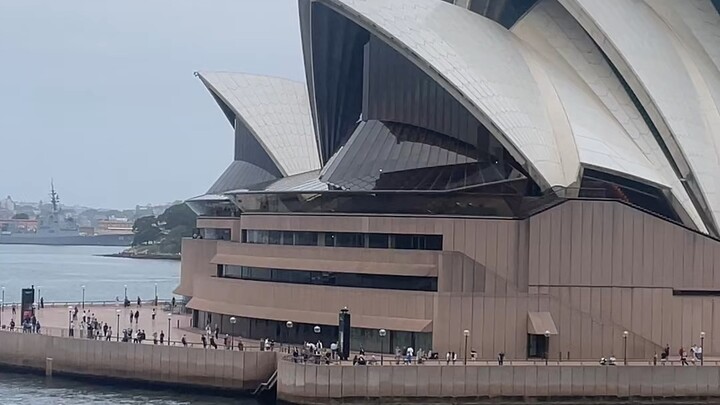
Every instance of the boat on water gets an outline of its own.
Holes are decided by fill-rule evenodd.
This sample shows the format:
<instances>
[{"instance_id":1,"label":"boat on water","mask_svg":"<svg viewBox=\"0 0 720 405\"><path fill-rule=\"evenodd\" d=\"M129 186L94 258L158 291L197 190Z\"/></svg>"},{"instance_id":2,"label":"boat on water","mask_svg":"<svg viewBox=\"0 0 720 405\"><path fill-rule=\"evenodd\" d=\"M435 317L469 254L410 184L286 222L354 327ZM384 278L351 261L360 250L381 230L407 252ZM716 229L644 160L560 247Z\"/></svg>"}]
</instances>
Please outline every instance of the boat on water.
<instances>
[{"instance_id":1,"label":"boat on water","mask_svg":"<svg viewBox=\"0 0 720 405\"><path fill-rule=\"evenodd\" d=\"M51 183L51 206L49 210L41 211L36 220L36 227L23 227L4 224L0 225L0 244L52 245L65 246L130 246L134 235L130 232L117 232L99 233L83 231L72 216L66 215L62 210L58 193L54 190L54 184Z\"/></svg>"}]
</instances>

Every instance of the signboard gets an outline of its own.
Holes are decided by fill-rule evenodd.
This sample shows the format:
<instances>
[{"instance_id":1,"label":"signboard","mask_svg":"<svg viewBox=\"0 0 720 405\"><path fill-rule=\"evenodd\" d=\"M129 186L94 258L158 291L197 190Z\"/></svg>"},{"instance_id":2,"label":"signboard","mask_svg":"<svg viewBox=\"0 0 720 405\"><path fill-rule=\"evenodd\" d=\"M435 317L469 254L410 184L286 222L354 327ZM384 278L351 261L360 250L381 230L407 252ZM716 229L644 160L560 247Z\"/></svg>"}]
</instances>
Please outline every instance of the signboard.
<instances>
[{"instance_id":1,"label":"signboard","mask_svg":"<svg viewBox=\"0 0 720 405\"><path fill-rule=\"evenodd\" d=\"M23 288L21 295L21 320L30 319L34 315L34 311L33 304L35 300L35 292L34 288Z\"/></svg>"}]
</instances>

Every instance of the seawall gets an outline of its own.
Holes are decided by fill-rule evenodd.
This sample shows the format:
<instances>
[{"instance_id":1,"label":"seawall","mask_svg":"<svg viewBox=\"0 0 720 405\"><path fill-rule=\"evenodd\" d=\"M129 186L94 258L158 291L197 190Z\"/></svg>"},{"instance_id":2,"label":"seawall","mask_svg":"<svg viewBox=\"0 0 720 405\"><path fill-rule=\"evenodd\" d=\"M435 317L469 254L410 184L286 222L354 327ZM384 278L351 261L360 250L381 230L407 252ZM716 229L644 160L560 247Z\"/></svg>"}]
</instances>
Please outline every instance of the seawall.
<instances>
[{"instance_id":1,"label":"seawall","mask_svg":"<svg viewBox=\"0 0 720 405\"><path fill-rule=\"evenodd\" d=\"M247 392L252 391L271 376L276 368L276 353L271 352L212 350L174 346L122 343L76 338L66 338L42 335L0 331L0 366L25 368L41 371L46 369L46 358L52 358L53 374L78 375L112 379L141 381L146 383L173 384Z\"/></svg>"},{"instance_id":2,"label":"seawall","mask_svg":"<svg viewBox=\"0 0 720 405\"><path fill-rule=\"evenodd\" d=\"M278 370L277 397L281 400L298 404L361 403L380 398L391 401L408 402L431 400L453 403L470 402L494 402L499 398L568 400L582 398L613 400L624 399L654 399L720 397L720 366L687 367L673 366L582 366L560 365L541 366L521 365L516 366L452 365L398 365L370 366L297 364L281 359Z\"/></svg>"}]
</instances>

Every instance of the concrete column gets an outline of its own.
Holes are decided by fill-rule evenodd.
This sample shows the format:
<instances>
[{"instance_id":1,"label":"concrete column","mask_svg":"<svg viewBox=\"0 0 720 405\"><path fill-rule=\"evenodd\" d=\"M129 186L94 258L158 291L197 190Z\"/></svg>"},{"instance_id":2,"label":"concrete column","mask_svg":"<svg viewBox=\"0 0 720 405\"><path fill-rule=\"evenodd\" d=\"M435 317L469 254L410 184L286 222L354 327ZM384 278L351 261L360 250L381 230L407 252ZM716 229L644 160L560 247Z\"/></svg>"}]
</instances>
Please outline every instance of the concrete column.
<instances>
[{"instance_id":1,"label":"concrete column","mask_svg":"<svg viewBox=\"0 0 720 405\"><path fill-rule=\"evenodd\" d=\"M51 377L52 376L53 368L53 359L48 357L47 359L46 357L45 373L47 377Z\"/></svg>"}]
</instances>

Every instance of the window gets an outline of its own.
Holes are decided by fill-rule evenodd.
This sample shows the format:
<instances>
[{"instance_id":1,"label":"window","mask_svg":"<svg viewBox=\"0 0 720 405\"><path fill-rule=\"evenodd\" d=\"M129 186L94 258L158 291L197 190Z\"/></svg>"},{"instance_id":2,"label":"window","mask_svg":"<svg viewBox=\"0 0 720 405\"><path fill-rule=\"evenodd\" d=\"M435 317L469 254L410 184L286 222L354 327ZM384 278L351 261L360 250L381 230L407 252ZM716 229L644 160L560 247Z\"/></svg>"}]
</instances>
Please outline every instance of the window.
<instances>
[{"instance_id":1,"label":"window","mask_svg":"<svg viewBox=\"0 0 720 405\"><path fill-rule=\"evenodd\" d=\"M294 232L290 231L283 231L282 234L282 244L285 245L294 245Z\"/></svg>"},{"instance_id":2,"label":"window","mask_svg":"<svg viewBox=\"0 0 720 405\"><path fill-rule=\"evenodd\" d=\"M394 248L399 249L431 250L442 250L442 237L438 235L394 235Z\"/></svg>"},{"instance_id":3,"label":"window","mask_svg":"<svg viewBox=\"0 0 720 405\"><path fill-rule=\"evenodd\" d=\"M356 233L338 233L336 237L335 247L365 247L364 240L364 234Z\"/></svg>"},{"instance_id":4,"label":"window","mask_svg":"<svg viewBox=\"0 0 720 405\"><path fill-rule=\"evenodd\" d=\"M230 240L230 236L231 232L230 229L222 228L199 228L199 234L202 239L215 240Z\"/></svg>"},{"instance_id":5,"label":"window","mask_svg":"<svg viewBox=\"0 0 720 405\"><path fill-rule=\"evenodd\" d=\"M218 277L235 278L254 281L267 281L285 283L329 286L400 290L421 291L437 291L437 277L383 275L350 273L311 271L263 268L231 265L218 265Z\"/></svg>"},{"instance_id":6,"label":"window","mask_svg":"<svg viewBox=\"0 0 720 405\"><path fill-rule=\"evenodd\" d=\"M304 246L318 246L318 233L312 232L295 232L295 236L294 241L295 245Z\"/></svg>"},{"instance_id":7,"label":"window","mask_svg":"<svg viewBox=\"0 0 720 405\"><path fill-rule=\"evenodd\" d=\"M268 231L268 244L274 245L278 245L281 244L281 240L282 234L280 231Z\"/></svg>"},{"instance_id":8,"label":"window","mask_svg":"<svg viewBox=\"0 0 720 405\"><path fill-rule=\"evenodd\" d=\"M438 250L442 250L443 235L384 234L380 233L325 232L300 231L250 230L242 230L242 239L244 243L304 246L346 247L384 249Z\"/></svg>"},{"instance_id":9,"label":"window","mask_svg":"<svg viewBox=\"0 0 720 405\"><path fill-rule=\"evenodd\" d=\"M386 249L390 247L390 235L386 234L368 234L368 248L379 248Z\"/></svg>"}]
</instances>

